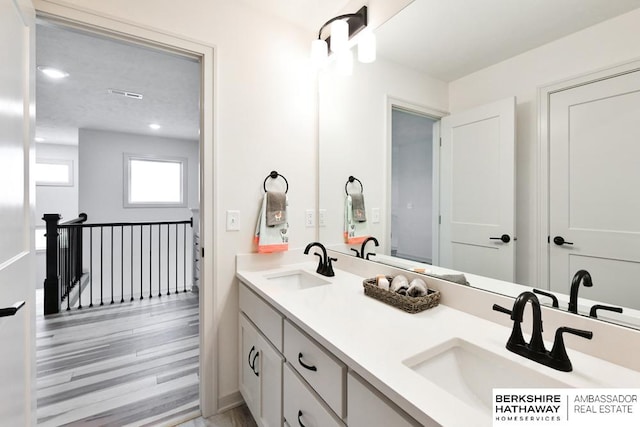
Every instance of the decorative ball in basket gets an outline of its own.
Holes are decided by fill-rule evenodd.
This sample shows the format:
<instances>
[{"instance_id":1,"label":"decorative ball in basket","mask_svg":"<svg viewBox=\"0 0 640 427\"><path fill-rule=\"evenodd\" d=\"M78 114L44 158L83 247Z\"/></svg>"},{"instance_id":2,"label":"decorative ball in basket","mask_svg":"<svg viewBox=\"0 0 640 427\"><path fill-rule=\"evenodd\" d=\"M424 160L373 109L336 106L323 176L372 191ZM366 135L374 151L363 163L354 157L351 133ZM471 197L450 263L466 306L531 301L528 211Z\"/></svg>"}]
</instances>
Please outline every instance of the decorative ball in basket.
<instances>
[{"instance_id":1,"label":"decorative ball in basket","mask_svg":"<svg viewBox=\"0 0 640 427\"><path fill-rule=\"evenodd\" d=\"M364 293L368 296L400 309L409 313L417 313L438 305L440 300L440 292L432 289L428 289L425 282L419 278L413 279L410 283L406 277L402 275L394 276L396 277L380 275L375 278L371 278L363 280Z\"/></svg>"}]
</instances>

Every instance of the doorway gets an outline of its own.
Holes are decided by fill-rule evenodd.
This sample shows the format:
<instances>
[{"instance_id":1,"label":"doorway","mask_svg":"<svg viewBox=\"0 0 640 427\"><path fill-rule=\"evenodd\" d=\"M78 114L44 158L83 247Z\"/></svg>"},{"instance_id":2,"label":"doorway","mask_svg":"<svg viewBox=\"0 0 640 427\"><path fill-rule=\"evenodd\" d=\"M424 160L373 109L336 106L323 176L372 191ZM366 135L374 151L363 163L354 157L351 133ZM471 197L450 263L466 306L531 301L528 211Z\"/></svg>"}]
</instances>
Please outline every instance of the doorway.
<instances>
[{"instance_id":1,"label":"doorway","mask_svg":"<svg viewBox=\"0 0 640 427\"><path fill-rule=\"evenodd\" d=\"M433 263L433 220L434 200L433 188L434 178L433 161L434 127L440 120L424 114L393 106L391 121L391 249L392 256L428 264Z\"/></svg>"},{"instance_id":2,"label":"doorway","mask_svg":"<svg viewBox=\"0 0 640 427\"><path fill-rule=\"evenodd\" d=\"M54 111L47 110L46 100L37 100L39 120L36 124L36 137L46 139L47 157L59 157L69 152L64 129L76 127L76 154L70 163L77 171L76 209L67 216L73 218L82 210L88 210L90 222L117 223L191 217L198 214L200 204L199 189L202 167L199 157L204 148L200 135L202 63L200 57L164 49L44 20L37 33L65 49L54 57L36 53L38 65L64 64L69 58L68 80L60 82L50 91L46 81L38 81L38 93L55 99ZM57 315L40 330L39 337L49 341L39 346L38 363L38 414L38 423L85 422L89 419L109 420L114 423L162 420L197 415L199 404L199 347L202 340L199 331L200 308L196 294L169 296L153 287L152 271L171 292L181 276L188 277L190 289L198 276L185 264L180 269L163 264L159 260L191 257L190 244L173 252L161 243L188 232L176 227L165 232L157 226L158 240L147 245L149 254L157 253L150 248L158 247L158 258L149 257L148 293L125 299L118 293L115 305L105 304L93 313L86 304L93 301L85 290L79 295L86 305L80 317L75 310L72 322L80 329L63 328L64 315ZM126 206L122 197L128 176L123 171L127 154L151 157L157 165L171 157L187 159L181 167L185 172L181 179L186 182L183 206L167 208ZM111 237L105 239L111 250L105 253L106 275L111 277L111 287L103 288L113 302L113 278L134 276L134 268L117 263L119 245L126 247L128 232L111 228ZM166 80L175 81L178 92L196 88L190 105L172 91ZM54 208L60 197L49 194L36 200L50 202L49 206L38 206L38 214ZM97 331L108 331L108 336L122 336L107 345L97 343ZM157 316L151 325L136 322L146 315L140 310L144 299L144 310ZM134 356L145 364L113 364ZM196 71L191 82L178 80L188 74L183 67ZM197 217L190 232L195 240L200 236ZM172 76L154 87L153 79L172 72ZM156 393L141 385L152 382L161 386ZM72 110L77 107L81 114L76 123L70 119ZM86 399L99 403L89 414ZM141 73L145 59L158 58ZM125 351L101 354L100 347ZM117 323L129 323L125 329L109 329ZM182 397L169 396L176 389L183 389ZM132 226L130 241L133 249L136 230ZM84 343L71 343L71 336L81 337ZM140 243L140 263L147 252ZM125 396L124 390L137 390L137 394ZM58 351L65 346L71 359ZM56 150L54 145L65 145L65 150ZM132 250L126 254L134 258L138 255ZM70 418L74 409L78 409L76 418ZM176 283L168 281L176 273ZM153 128L149 124L159 124L161 129ZM50 193L54 187L42 187ZM145 99L152 107L144 108ZM110 202L109 193L117 195ZM96 87L87 86L95 83L103 84ZM69 396L75 403L63 400ZM144 231L140 225L140 241Z\"/></svg>"}]
</instances>

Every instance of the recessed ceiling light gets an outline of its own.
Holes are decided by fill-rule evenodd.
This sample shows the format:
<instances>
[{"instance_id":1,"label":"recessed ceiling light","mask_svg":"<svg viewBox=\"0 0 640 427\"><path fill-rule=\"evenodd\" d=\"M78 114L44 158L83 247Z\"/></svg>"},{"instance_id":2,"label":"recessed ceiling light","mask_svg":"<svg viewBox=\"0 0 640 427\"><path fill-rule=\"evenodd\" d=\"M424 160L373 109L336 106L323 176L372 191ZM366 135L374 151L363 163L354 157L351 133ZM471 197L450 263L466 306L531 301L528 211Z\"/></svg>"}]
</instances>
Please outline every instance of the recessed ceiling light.
<instances>
[{"instance_id":1,"label":"recessed ceiling light","mask_svg":"<svg viewBox=\"0 0 640 427\"><path fill-rule=\"evenodd\" d=\"M152 130L157 130L161 128L162 127L158 124L154 123L150 124L149 123L149 128L154 129Z\"/></svg>"},{"instance_id":2,"label":"recessed ceiling light","mask_svg":"<svg viewBox=\"0 0 640 427\"><path fill-rule=\"evenodd\" d=\"M45 140L44 138L40 137L36 137L34 138L35 142L44 142Z\"/></svg>"},{"instance_id":3,"label":"recessed ceiling light","mask_svg":"<svg viewBox=\"0 0 640 427\"><path fill-rule=\"evenodd\" d=\"M55 79L60 79L68 77L70 75L66 72L55 68L44 66L38 66L37 69L50 78Z\"/></svg>"}]
</instances>

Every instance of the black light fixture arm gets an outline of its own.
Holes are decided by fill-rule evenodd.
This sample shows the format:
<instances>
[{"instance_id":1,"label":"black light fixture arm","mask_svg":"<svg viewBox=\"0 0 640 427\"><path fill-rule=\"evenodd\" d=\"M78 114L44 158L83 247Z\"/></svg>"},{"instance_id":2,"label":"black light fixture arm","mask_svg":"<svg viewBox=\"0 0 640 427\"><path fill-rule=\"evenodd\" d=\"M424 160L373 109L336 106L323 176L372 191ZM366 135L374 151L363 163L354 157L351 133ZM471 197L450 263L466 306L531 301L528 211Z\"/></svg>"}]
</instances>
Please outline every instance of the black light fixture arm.
<instances>
[{"instance_id":1,"label":"black light fixture arm","mask_svg":"<svg viewBox=\"0 0 640 427\"><path fill-rule=\"evenodd\" d=\"M321 26L318 32L318 39L322 39L322 31L328 26L332 23L339 20L349 19L349 38L355 34L363 28L368 25L368 21L367 6L363 6L362 8L355 13L346 14L340 15L330 19ZM351 18L358 18L358 22L353 24Z\"/></svg>"}]
</instances>

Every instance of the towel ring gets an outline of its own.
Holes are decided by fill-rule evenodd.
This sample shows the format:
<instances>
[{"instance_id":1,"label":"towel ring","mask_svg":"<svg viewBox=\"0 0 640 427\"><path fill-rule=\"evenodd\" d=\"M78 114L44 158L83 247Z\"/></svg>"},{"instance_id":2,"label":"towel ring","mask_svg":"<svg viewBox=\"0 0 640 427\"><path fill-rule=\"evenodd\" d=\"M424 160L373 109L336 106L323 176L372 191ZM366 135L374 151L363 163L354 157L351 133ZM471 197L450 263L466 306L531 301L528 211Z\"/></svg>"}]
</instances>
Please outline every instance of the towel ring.
<instances>
[{"instance_id":1,"label":"towel ring","mask_svg":"<svg viewBox=\"0 0 640 427\"><path fill-rule=\"evenodd\" d=\"M285 182L286 185L285 194L288 192L288 187L289 187L287 179L276 171L271 171L270 173L265 179L263 183L263 187L265 192L267 192L266 185L266 183L269 178L273 179L277 179L278 176L282 178Z\"/></svg>"},{"instance_id":2,"label":"towel ring","mask_svg":"<svg viewBox=\"0 0 640 427\"><path fill-rule=\"evenodd\" d=\"M363 193L363 185L361 181L353 176L349 176L348 180L345 184L345 192L348 196L349 194L347 190L347 187L349 183L354 183L352 182L357 181L360 185L361 189L361 193Z\"/></svg>"}]
</instances>

